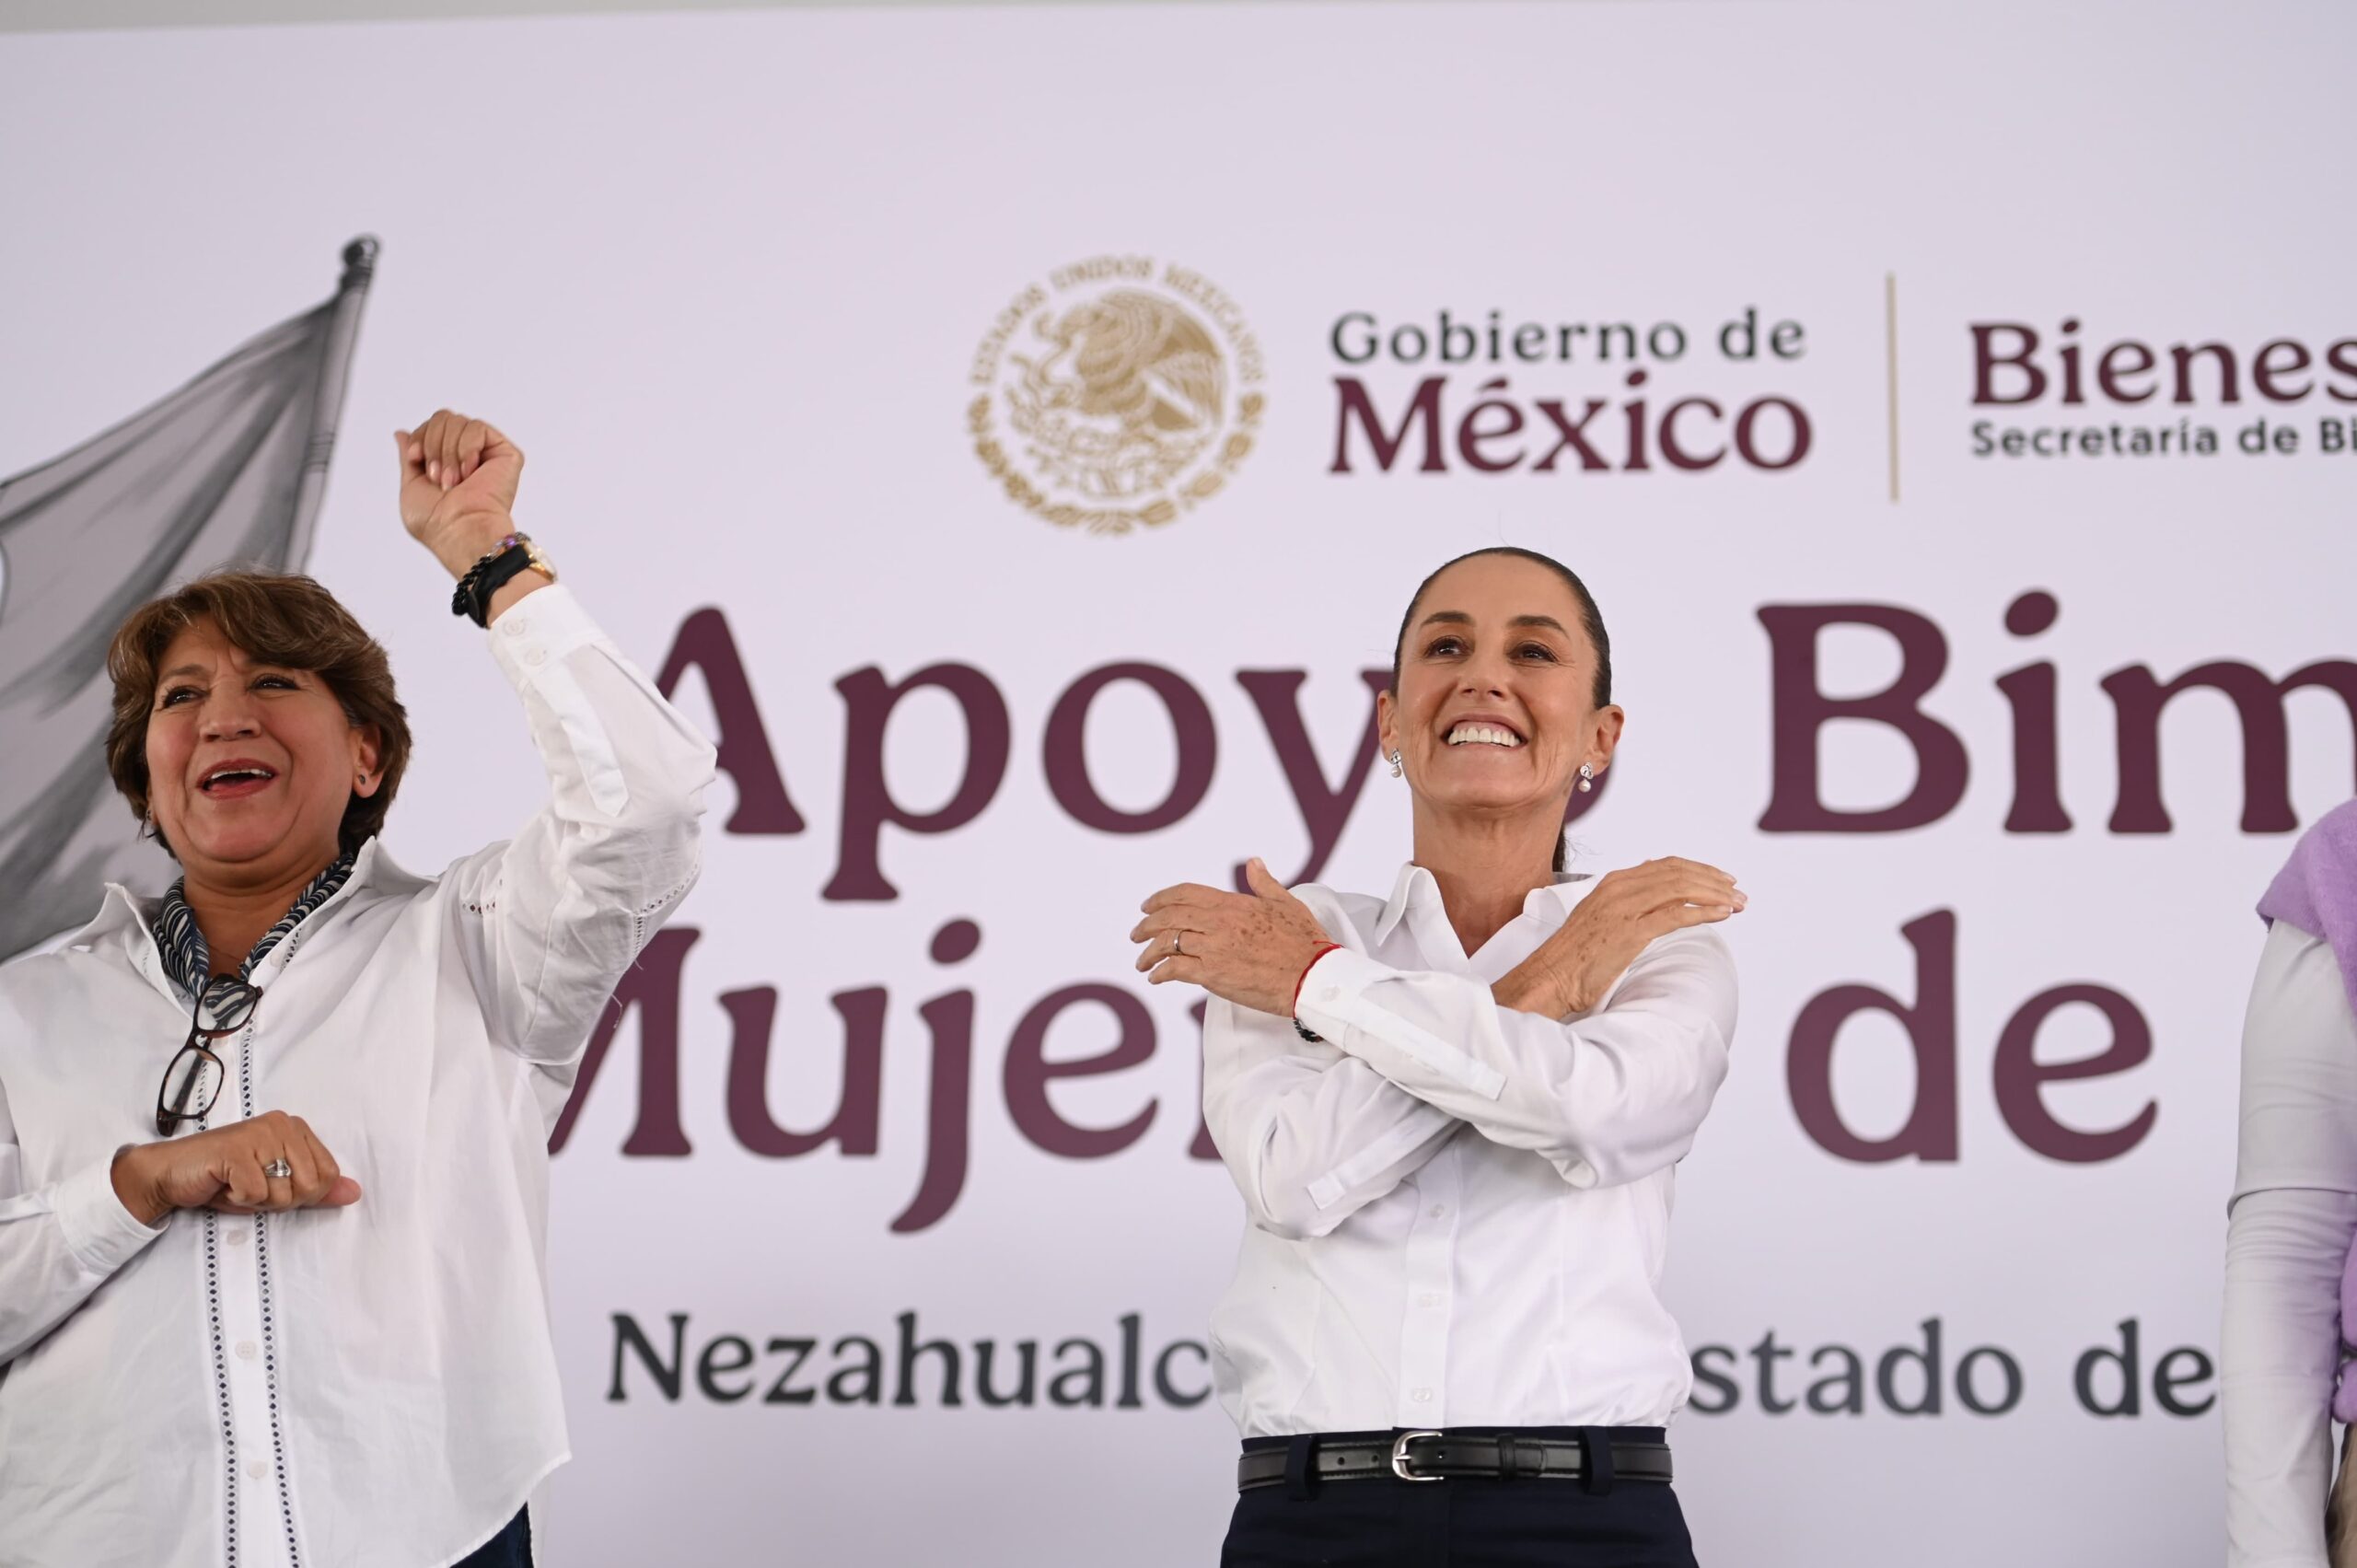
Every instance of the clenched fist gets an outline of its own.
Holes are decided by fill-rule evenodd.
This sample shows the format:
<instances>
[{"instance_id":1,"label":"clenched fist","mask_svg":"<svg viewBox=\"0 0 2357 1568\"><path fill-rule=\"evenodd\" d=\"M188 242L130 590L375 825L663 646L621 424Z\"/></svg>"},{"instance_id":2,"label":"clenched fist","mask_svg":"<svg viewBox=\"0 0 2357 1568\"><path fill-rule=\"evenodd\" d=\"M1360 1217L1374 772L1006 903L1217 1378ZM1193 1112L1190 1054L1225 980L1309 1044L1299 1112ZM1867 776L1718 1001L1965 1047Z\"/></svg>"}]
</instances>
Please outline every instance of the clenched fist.
<instances>
[{"instance_id":1,"label":"clenched fist","mask_svg":"<svg viewBox=\"0 0 2357 1568\"><path fill-rule=\"evenodd\" d=\"M150 1225L173 1210L207 1208L228 1214L275 1212L312 1206L341 1207L358 1202L362 1192L357 1182L343 1175L334 1158L301 1118L273 1111L191 1136L127 1148L115 1158L111 1172L114 1190L129 1213ZM283 1160L291 1174L273 1177L268 1167Z\"/></svg>"},{"instance_id":2,"label":"clenched fist","mask_svg":"<svg viewBox=\"0 0 2357 1568\"><path fill-rule=\"evenodd\" d=\"M523 451L488 423L446 410L438 411L414 431L395 431L401 466L400 510L406 529L435 554L455 577L461 575L515 528L512 515L524 462Z\"/></svg>"}]
</instances>

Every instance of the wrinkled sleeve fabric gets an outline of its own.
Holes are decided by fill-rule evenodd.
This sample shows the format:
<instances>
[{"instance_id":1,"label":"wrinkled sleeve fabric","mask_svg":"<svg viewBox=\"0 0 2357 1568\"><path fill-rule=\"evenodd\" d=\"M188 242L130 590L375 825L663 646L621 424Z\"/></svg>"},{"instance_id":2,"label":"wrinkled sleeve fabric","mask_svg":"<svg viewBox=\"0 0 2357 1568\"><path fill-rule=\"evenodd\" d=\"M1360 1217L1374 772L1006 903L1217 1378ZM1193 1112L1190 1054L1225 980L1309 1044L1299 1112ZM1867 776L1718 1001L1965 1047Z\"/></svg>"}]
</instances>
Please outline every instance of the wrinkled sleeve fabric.
<instances>
[{"instance_id":1,"label":"wrinkled sleeve fabric","mask_svg":"<svg viewBox=\"0 0 2357 1568\"><path fill-rule=\"evenodd\" d=\"M1717 934L1699 927L1667 935L1644 948L1598 1009L1564 1022L1504 1007L1482 981L1468 975L1394 970L1345 948L1324 955L1310 971L1297 1005L1302 1021L1390 1084L1501 1145L1537 1152L1578 1188L1623 1184L1668 1167L1687 1154L1726 1071L1737 1006L1732 956Z\"/></svg>"},{"instance_id":2,"label":"wrinkled sleeve fabric","mask_svg":"<svg viewBox=\"0 0 2357 1568\"><path fill-rule=\"evenodd\" d=\"M2340 1283L2357 1227L2357 1026L2335 956L2320 938L2279 921L2270 932L2257 971L2243 1033L2237 1171L2229 1210L2222 1343L2222 1401L2226 1465L2226 1518L2231 1568L2326 1568L2324 1517L2333 1471L2329 1410L2341 1355Z\"/></svg>"},{"instance_id":3,"label":"wrinkled sleeve fabric","mask_svg":"<svg viewBox=\"0 0 2357 1568\"><path fill-rule=\"evenodd\" d=\"M1324 1236L1422 1165L1457 1128L1456 1118L1393 1085L1370 1066L1329 1046L1302 1040L1290 1022L1212 997L1203 1028L1205 1123L1256 1226L1292 1240Z\"/></svg>"},{"instance_id":4,"label":"wrinkled sleeve fabric","mask_svg":"<svg viewBox=\"0 0 2357 1568\"><path fill-rule=\"evenodd\" d=\"M167 1228L145 1225L124 1208L111 1183L111 1159L76 1171L55 1183L29 1191L23 1186L18 1137L9 1110L5 1083L0 1083L0 1365L5 1365L41 1340Z\"/></svg>"},{"instance_id":5,"label":"wrinkled sleeve fabric","mask_svg":"<svg viewBox=\"0 0 2357 1568\"><path fill-rule=\"evenodd\" d=\"M576 1063L615 982L697 878L702 795L714 775L715 750L622 655L564 587L552 585L518 600L489 628L491 653L522 701L532 740L547 772L551 796L511 842L491 846L455 867L469 966L494 1040L537 1064L567 1070Z\"/></svg>"}]
</instances>

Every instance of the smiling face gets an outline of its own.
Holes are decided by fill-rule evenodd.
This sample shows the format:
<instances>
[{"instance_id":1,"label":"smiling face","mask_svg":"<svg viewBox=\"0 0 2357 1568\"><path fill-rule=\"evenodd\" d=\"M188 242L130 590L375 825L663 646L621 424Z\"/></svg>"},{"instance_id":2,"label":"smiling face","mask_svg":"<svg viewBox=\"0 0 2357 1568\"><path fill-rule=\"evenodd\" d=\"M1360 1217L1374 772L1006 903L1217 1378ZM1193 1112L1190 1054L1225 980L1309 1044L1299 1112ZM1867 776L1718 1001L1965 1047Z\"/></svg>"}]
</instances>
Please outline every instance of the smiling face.
<instances>
[{"instance_id":1,"label":"smiling face","mask_svg":"<svg viewBox=\"0 0 2357 1568\"><path fill-rule=\"evenodd\" d=\"M377 786L377 738L372 727L354 726L332 691L317 673L261 663L228 641L213 620L198 618L176 634L157 661L157 677L145 734L148 805L158 828L195 885L267 884L308 877L336 858L344 809L354 793L371 796Z\"/></svg>"},{"instance_id":2,"label":"smiling face","mask_svg":"<svg viewBox=\"0 0 2357 1568\"><path fill-rule=\"evenodd\" d=\"M1600 774L1608 763L1622 724L1620 708L1595 703L1598 656L1585 628L1585 606L1562 575L1538 562L1509 554L1483 554L1458 561L1433 578L1411 610L1401 644L1396 691L1378 698L1378 722L1385 752L1398 751L1420 807L1441 813L1496 818L1544 813L1559 824L1583 762Z\"/></svg>"}]
</instances>

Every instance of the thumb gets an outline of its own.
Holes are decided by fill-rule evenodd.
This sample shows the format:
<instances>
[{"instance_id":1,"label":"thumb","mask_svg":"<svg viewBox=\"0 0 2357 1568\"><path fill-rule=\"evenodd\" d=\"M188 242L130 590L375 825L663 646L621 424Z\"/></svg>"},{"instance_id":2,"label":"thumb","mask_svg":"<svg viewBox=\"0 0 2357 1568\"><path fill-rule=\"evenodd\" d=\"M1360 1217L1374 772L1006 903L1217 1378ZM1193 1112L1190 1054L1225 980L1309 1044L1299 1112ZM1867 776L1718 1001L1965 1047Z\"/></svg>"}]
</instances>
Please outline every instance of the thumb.
<instances>
[{"instance_id":1,"label":"thumb","mask_svg":"<svg viewBox=\"0 0 2357 1568\"><path fill-rule=\"evenodd\" d=\"M1246 873L1248 884L1253 893L1263 898L1291 898L1290 892L1268 869L1264 862L1257 856L1246 862Z\"/></svg>"},{"instance_id":2,"label":"thumb","mask_svg":"<svg viewBox=\"0 0 2357 1568\"><path fill-rule=\"evenodd\" d=\"M398 428L394 433L401 481L405 483L420 475L423 470L422 459L412 459L411 450L414 439L412 432Z\"/></svg>"},{"instance_id":3,"label":"thumb","mask_svg":"<svg viewBox=\"0 0 2357 1568\"><path fill-rule=\"evenodd\" d=\"M340 1175L326 1194L318 1201L318 1206L343 1207L357 1202L363 1193L359 1184L350 1177Z\"/></svg>"}]
</instances>

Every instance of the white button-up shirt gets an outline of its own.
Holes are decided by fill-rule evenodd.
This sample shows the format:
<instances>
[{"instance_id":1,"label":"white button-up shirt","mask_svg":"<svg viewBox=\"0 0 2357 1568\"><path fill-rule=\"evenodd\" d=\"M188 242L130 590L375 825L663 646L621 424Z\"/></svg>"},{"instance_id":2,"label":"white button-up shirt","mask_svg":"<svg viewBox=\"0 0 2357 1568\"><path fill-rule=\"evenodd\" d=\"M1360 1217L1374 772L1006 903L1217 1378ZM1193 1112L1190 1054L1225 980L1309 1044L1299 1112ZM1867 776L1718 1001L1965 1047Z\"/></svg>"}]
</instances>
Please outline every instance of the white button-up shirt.
<instances>
[{"instance_id":1,"label":"white button-up shirt","mask_svg":"<svg viewBox=\"0 0 2357 1568\"><path fill-rule=\"evenodd\" d=\"M1208 1126L1248 1211L1236 1280L1213 1318L1213 1380L1244 1436L1410 1427L1666 1424L1689 1394L1691 1372L1679 1330L1658 1295L1677 1161L1687 1152L1724 1074L1736 1015L1736 978L1726 945L1708 927L1684 929L1649 945L1592 1011L1559 1021L1500 1006L1490 988L1560 927L1595 881L1573 875L1530 892L1521 913L1468 958L1430 873L1407 865L1387 902L1310 885L1295 890L1342 947L1309 970L1297 1013L1324 1043L1304 1041L1290 1022L1213 998L1206 1017L1204 1095Z\"/></svg>"},{"instance_id":2,"label":"white button-up shirt","mask_svg":"<svg viewBox=\"0 0 2357 1568\"><path fill-rule=\"evenodd\" d=\"M2239 1156L2226 1247L2222 1357L2228 1560L2233 1568L2326 1568L2325 1504L2333 1476L2330 1411L2342 1352L2341 1279L2357 1229L2357 1025L2337 958L2323 939L2278 920L2266 938L2247 1014L2242 1051Z\"/></svg>"},{"instance_id":3,"label":"white button-up shirt","mask_svg":"<svg viewBox=\"0 0 2357 1568\"><path fill-rule=\"evenodd\" d=\"M520 696L552 794L519 833L425 880L400 870L370 841L345 886L278 944L251 978L265 993L249 1028L216 1047L229 1070L211 1125L275 1109L304 1117L364 1193L357 1204L246 1218L183 1211L151 1229L125 1212L110 1181L116 1150L152 1140L157 1084L189 1028L190 1003L166 976L149 929L156 904L110 887L98 919L55 951L0 968L0 1563L15 1568L432 1568L459 1559L502 1528L568 1452L542 1269L550 1133L593 1025L622 971L697 876L700 795L713 774L714 751L621 656L563 587L527 595L493 624L491 651Z\"/></svg>"}]
</instances>

